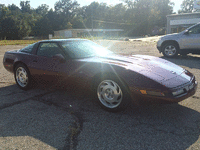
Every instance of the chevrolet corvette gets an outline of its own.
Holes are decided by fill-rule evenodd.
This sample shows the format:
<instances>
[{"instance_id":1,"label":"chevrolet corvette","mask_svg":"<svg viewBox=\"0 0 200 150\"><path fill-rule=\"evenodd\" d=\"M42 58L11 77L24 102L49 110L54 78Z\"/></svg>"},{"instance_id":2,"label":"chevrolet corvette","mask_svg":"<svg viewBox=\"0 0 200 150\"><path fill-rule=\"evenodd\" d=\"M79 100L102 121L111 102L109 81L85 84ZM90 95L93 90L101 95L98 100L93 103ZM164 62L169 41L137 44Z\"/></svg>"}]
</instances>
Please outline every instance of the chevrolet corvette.
<instances>
[{"instance_id":1,"label":"chevrolet corvette","mask_svg":"<svg viewBox=\"0 0 200 150\"><path fill-rule=\"evenodd\" d=\"M5 69L13 73L17 85L24 90L28 90L32 86L33 79L48 80L55 80L59 79L58 82L70 85L74 83L81 87L92 90L95 93L97 101L103 109L114 112L123 110L127 107L129 103L137 98L160 102L165 102L176 103L185 99L195 94L197 87L197 82L194 75L190 72L167 60L156 57L144 55L122 55L116 54L97 44L91 41L82 39L57 39L53 40L46 40L35 43L19 50L7 51L4 56L3 63Z\"/></svg>"}]
</instances>

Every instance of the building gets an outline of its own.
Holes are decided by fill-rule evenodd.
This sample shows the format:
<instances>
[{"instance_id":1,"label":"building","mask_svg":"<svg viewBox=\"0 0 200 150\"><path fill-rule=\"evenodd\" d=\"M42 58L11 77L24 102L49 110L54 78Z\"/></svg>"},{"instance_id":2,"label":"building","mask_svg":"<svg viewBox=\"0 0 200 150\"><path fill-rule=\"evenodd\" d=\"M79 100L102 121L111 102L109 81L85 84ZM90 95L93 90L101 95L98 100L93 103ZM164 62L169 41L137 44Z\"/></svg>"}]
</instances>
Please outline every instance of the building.
<instances>
[{"instance_id":1,"label":"building","mask_svg":"<svg viewBox=\"0 0 200 150\"><path fill-rule=\"evenodd\" d=\"M68 29L64 30L54 31L54 37L57 38L70 38L83 37L92 36L90 35L103 37L106 36L116 37L120 35L121 35L124 30L122 29L92 29L94 30L90 29Z\"/></svg>"},{"instance_id":2,"label":"building","mask_svg":"<svg viewBox=\"0 0 200 150\"><path fill-rule=\"evenodd\" d=\"M186 13L182 14L178 14L168 15L167 18L167 32L165 33L169 34L172 33L176 33L180 32L189 27L192 25L196 24L196 23L200 22L200 13Z\"/></svg>"}]
</instances>

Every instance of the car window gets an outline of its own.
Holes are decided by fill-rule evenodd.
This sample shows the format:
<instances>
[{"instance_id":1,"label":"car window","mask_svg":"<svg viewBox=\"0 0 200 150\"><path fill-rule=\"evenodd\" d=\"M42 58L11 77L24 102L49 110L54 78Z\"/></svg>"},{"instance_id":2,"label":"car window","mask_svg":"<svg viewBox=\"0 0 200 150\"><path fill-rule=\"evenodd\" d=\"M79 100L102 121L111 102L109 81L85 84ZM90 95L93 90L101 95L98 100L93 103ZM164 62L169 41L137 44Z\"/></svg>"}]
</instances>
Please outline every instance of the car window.
<instances>
[{"instance_id":1,"label":"car window","mask_svg":"<svg viewBox=\"0 0 200 150\"><path fill-rule=\"evenodd\" d=\"M31 53L32 50L35 44L36 43L29 45L26 47L20 50L22 51L20 52Z\"/></svg>"},{"instance_id":2,"label":"car window","mask_svg":"<svg viewBox=\"0 0 200 150\"><path fill-rule=\"evenodd\" d=\"M39 47L38 48L37 55L42 56L48 57L50 58L56 55L57 54L62 54L64 57L64 54L61 49L57 44L58 43L40 43Z\"/></svg>"},{"instance_id":3,"label":"car window","mask_svg":"<svg viewBox=\"0 0 200 150\"><path fill-rule=\"evenodd\" d=\"M189 34L200 34L200 25L198 25L194 27L189 30Z\"/></svg>"},{"instance_id":4,"label":"car window","mask_svg":"<svg viewBox=\"0 0 200 150\"><path fill-rule=\"evenodd\" d=\"M79 58L83 58L97 56L105 56L111 54L112 52L101 46L93 42L89 41L75 41L71 42L62 42L61 45L66 52L67 52L70 57L74 59Z\"/></svg>"}]
</instances>

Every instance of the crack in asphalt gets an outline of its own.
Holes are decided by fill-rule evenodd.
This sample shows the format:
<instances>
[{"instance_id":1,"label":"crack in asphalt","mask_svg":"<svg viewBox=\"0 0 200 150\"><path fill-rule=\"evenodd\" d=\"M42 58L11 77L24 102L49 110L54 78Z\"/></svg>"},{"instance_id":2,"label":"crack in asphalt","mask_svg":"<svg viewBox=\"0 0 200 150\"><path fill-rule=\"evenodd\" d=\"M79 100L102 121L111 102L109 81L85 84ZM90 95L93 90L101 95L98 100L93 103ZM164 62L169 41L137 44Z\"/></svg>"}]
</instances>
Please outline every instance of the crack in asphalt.
<instances>
[{"instance_id":1,"label":"crack in asphalt","mask_svg":"<svg viewBox=\"0 0 200 150\"><path fill-rule=\"evenodd\" d=\"M55 91L49 91L47 92L42 94L36 95L32 97L30 97L26 99L19 101L11 103L3 104L5 105L0 106L0 110L10 107L14 106L15 105L23 103L29 101L29 100L34 98L37 97L42 97L43 96L51 93Z\"/></svg>"},{"instance_id":2,"label":"crack in asphalt","mask_svg":"<svg viewBox=\"0 0 200 150\"><path fill-rule=\"evenodd\" d=\"M83 116L80 111L78 111L70 107L66 108L67 107L62 106L55 102L49 101L42 99L42 97L46 95L58 91L56 90L52 91L49 91L42 94L36 95L32 97L28 98L24 100L8 104L6 104L2 106L0 106L0 110L13 106L19 104L32 100L38 101L50 106L54 105L55 106L62 109L63 110L69 112L74 119L75 120L69 128L69 132L68 135L65 140L66 141L62 149L63 150L74 150L77 148L78 142L78 137L82 130L84 121ZM200 121L196 121L195 123L197 124L198 131L195 133L187 134L189 133L181 134L175 133L176 129L177 130L179 129L176 127L171 131L161 130L163 129L158 129L155 125L143 122L138 118L135 119L140 123L136 124L136 126L138 126L145 125L155 130L156 131L161 132L167 134L172 134L177 136L181 136L196 135L200 133ZM11 95L17 92L13 92L6 95ZM200 98L198 97L192 96L194 97L192 98ZM83 104L85 102L84 100ZM163 125L161 124L160 124L161 126ZM188 130L185 128L184 128L184 129ZM193 129L195 128L190 128ZM21 93L23 93L22 91ZM4 96L6 96L5 94Z\"/></svg>"},{"instance_id":3,"label":"crack in asphalt","mask_svg":"<svg viewBox=\"0 0 200 150\"><path fill-rule=\"evenodd\" d=\"M21 93L24 93L24 91L20 92L13 92L6 94L1 95L0 93L0 96L8 96Z\"/></svg>"},{"instance_id":4,"label":"crack in asphalt","mask_svg":"<svg viewBox=\"0 0 200 150\"><path fill-rule=\"evenodd\" d=\"M14 106L15 105L23 103L28 101L29 100L31 99L29 98L26 99L21 101L19 101L7 104L5 104L2 106L0 106L0 110L10 107Z\"/></svg>"},{"instance_id":5,"label":"crack in asphalt","mask_svg":"<svg viewBox=\"0 0 200 150\"><path fill-rule=\"evenodd\" d=\"M66 141L69 141L69 143L66 143L63 148L63 150L76 150L78 143L78 137L81 132L83 127L83 123L84 121L81 113L79 112L75 112L71 111L71 115L74 116L75 120L71 126L70 127L70 132L67 138L66 137Z\"/></svg>"},{"instance_id":6,"label":"crack in asphalt","mask_svg":"<svg viewBox=\"0 0 200 150\"><path fill-rule=\"evenodd\" d=\"M69 108L63 107L61 106L56 103L40 99L42 97L46 95L57 91L58 90L55 90L34 96L21 101L15 102L8 104L6 104L2 106L0 106L0 110L3 109L14 106L15 105L20 104L26 102L30 100L35 100L43 103L47 105L53 105L62 109L62 110L70 112L71 116L73 116L75 120L71 126L70 125L70 130L68 134L68 135L65 140L67 142L64 145L63 150L72 150L76 149L76 148L78 144L78 136L80 133L83 127L83 123L82 114L80 112L73 110L71 109L73 108ZM0 95L1 96L7 96L20 93L24 93L24 91L20 92L12 92L8 94ZM8 82L0 82L0 84L3 83L1 84L10 83Z\"/></svg>"},{"instance_id":7,"label":"crack in asphalt","mask_svg":"<svg viewBox=\"0 0 200 150\"><path fill-rule=\"evenodd\" d=\"M41 97L42 97L51 93L56 92L56 90L52 91L49 91L45 93L37 95L34 96L20 101L7 104L5 104L2 106L0 106L0 110L10 107L15 106L13 105L21 104L30 100L33 100L41 102L44 104L51 106L52 105L60 108L65 111L70 112L70 114L74 117L75 121L73 123L70 127L70 130L68 135L66 139L65 138L66 143L65 143L63 148L61 149L64 150L72 150L76 149L76 148L78 144L77 140L80 133L82 129L83 125L83 121L82 116L80 112L76 112L69 108L66 108L61 106L56 103L48 101L42 100L41 101ZM12 93L8 94L6 95L12 95ZM14 91L13 93L15 93Z\"/></svg>"},{"instance_id":8,"label":"crack in asphalt","mask_svg":"<svg viewBox=\"0 0 200 150\"><path fill-rule=\"evenodd\" d=\"M58 104L55 102L45 100L41 99L38 98L40 97L34 97L33 100L38 101L50 106L52 105L61 109L64 111L67 111L72 117L73 115L74 120L75 120L69 128L70 128L68 135L65 140L66 142L63 147L62 150L76 150L76 148L78 144L78 137L82 130L83 126L84 118L83 120L83 115L78 111L77 111L70 107L67 108Z\"/></svg>"}]
</instances>

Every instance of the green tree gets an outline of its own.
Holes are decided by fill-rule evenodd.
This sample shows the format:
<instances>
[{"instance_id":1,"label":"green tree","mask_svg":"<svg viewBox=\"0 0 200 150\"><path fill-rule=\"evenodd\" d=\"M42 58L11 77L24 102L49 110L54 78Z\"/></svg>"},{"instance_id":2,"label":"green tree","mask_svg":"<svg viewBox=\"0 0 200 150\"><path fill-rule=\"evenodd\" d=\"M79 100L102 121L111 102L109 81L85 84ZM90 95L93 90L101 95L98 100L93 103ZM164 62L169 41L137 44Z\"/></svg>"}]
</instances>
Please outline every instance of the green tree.
<instances>
[{"instance_id":1,"label":"green tree","mask_svg":"<svg viewBox=\"0 0 200 150\"><path fill-rule=\"evenodd\" d=\"M60 26L59 21L59 15L54 12L53 9L50 9L47 14L42 17L39 18L35 24L35 25L32 29L32 30L31 34L35 36L39 36L44 38L48 38L49 33L50 34L51 34L55 33L52 31L56 31L59 30Z\"/></svg>"},{"instance_id":2,"label":"green tree","mask_svg":"<svg viewBox=\"0 0 200 150\"><path fill-rule=\"evenodd\" d=\"M83 18L81 16L76 16L71 20L72 28L77 29L81 29L86 27L84 27Z\"/></svg>"},{"instance_id":3,"label":"green tree","mask_svg":"<svg viewBox=\"0 0 200 150\"><path fill-rule=\"evenodd\" d=\"M4 19L10 12L8 8L8 6L7 8L4 4L0 4L0 15L1 19Z\"/></svg>"},{"instance_id":4,"label":"green tree","mask_svg":"<svg viewBox=\"0 0 200 150\"><path fill-rule=\"evenodd\" d=\"M14 15L16 16L11 15L4 18L1 23L2 27L2 30L1 30L3 38L8 39L22 39L24 37L28 36L30 34L31 30L31 26L29 21L28 20L32 17L26 14L27 15L18 14L20 15Z\"/></svg>"},{"instance_id":5,"label":"green tree","mask_svg":"<svg viewBox=\"0 0 200 150\"><path fill-rule=\"evenodd\" d=\"M109 5L109 6L105 3L92 2L91 4L87 6L79 7L78 1L66 0L58 0L55 4L55 11L52 9L49 10L49 6L45 4L40 5L36 9L32 9L30 5L30 1L20 1L20 8L13 4L7 6L0 4L0 38L3 39L5 38L10 39L20 39L26 36L30 35L47 37L49 34L53 34L53 30L54 31L65 29L76 28L92 28L92 23L94 28L102 28L106 29L119 28L125 29L125 30L130 36L150 34L152 29L156 26L160 27L164 27L166 24L166 15L173 13L173 4L168 0L124 0L125 4ZM183 11L185 8L189 8L189 4L183 2ZM193 0L183 0L186 2L190 2Z\"/></svg>"},{"instance_id":6,"label":"green tree","mask_svg":"<svg viewBox=\"0 0 200 150\"><path fill-rule=\"evenodd\" d=\"M181 3L181 8L178 12L179 14L182 13L192 13L194 5L194 0L183 0L182 5Z\"/></svg>"},{"instance_id":7,"label":"green tree","mask_svg":"<svg viewBox=\"0 0 200 150\"><path fill-rule=\"evenodd\" d=\"M8 10L10 10L12 15L19 14L21 10L20 9L19 7L14 4L10 5L8 5Z\"/></svg>"},{"instance_id":8,"label":"green tree","mask_svg":"<svg viewBox=\"0 0 200 150\"><path fill-rule=\"evenodd\" d=\"M13 4L6 7L2 5L0 11L1 15L0 16L0 33L1 39L21 39L24 37L29 35L32 29L32 26L34 26L35 19L35 15L33 12L32 14L25 12L27 13L22 13L18 7L15 5Z\"/></svg>"},{"instance_id":9,"label":"green tree","mask_svg":"<svg viewBox=\"0 0 200 150\"><path fill-rule=\"evenodd\" d=\"M22 13L31 13L30 1L20 1L20 5Z\"/></svg>"},{"instance_id":10,"label":"green tree","mask_svg":"<svg viewBox=\"0 0 200 150\"><path fill-rule=\"evenodd\" d=\"M84 15L85 19L84 17L85 26L88 28L92 28L92 20L100 20L105 21L106 19L106 17L108 13L107 13L109 8L106 3L100 3L100 4L97 2L93 2L89 5L84 7ZM93 27L96 28L104 28L103 25L105 25L99 22L93 21Z\"/></svg>"},{"instance_id":11,"label":"green tree","mask_svg":"<svg viewBox=\"0 0 200 150\"><path fill-rule=\"evenodd\" d=\"M36 13L42 15L43 16L47 14L49 9L49 5L43 4L39 6L36 8Z\"/></svg>"},{"instance_id":12,"label":"green tree","mask_svg":"<svg viewBox=\"0 0 200 150\"><path fill-rule=\"evenodd\" d=\"M19 39L18 34L18 30L16 24L15 26L16 22L16 21L14 17L8 17L4 18L1 22L1 35L3 39Z\"/></svg>"},{"instance_id":13,"label":"green tree","mask_svg":"<svg viewBox=\"0 0 200 150\"><path fill-rule=\"evenodd\" d=\"M109 23L107 23L108 24L104 23L104 26L106 26L106 28L121 28L121 24L126 23L127 21L125 17L125 16L127 9L122 3L118 4L114 5L116 6L110 6L105 17L103 17L107 19L105 20ZM110 23L108 22L112 22Z\"/></svg>"},{"instance_id":14,"label":"green tree","mask_svg":"<svg viewBox=\"0 0 200 150\"><path fill-rule=\"evenodd\" d=\"M136 0L134 1L129 0L125 1L128 8L126 15L126 20L128 20L128 17L130 21L129 21L132 25L132 32L130 32L130 35L142 35L151 34L151 30L156 26L160 27L164 27L166 24L166 15L168 15L172 13L173 11L173 6L174 4L169 1L171 0L147 0L149 1L143 0ZM132 2L131 4L130 6L130 2Z\"/></svg>"},{"instance_id":15,"label":"green tree","mask_svg":"<svg viewBox=\"0 0 200 150\"><path fill-rule=\"evenodd\" d=\"M151 13L152 19L151 17L152 21L150 21L154 23L152 24L155 25L162 27L165 27L167 23L167 19L166 16L172 14L173 12L174 3L172 2L169 1L171 0L153 0L153 5L151 9Z\"/></svg>"},{"instance_id":16,"label":"green tree","mask_svg":"<svg viewBox=\"0 0 200 150\"><path fill-rule=\"evenodd\" d=\"M76 14L76 11L79 5L77 2L78 1L66 0L59 0L59 1L55 3L55 11L58 15L58 19L59 19L57 23L60 25L59 29L66 29L68 27L67 23L70 22L71 22L71 21Z\"/></svg>"},{"instance_id":17,"label":"green tree","mask_svg":"<svg viewBox=\"0 0 200 150\"><path fill-rule=\"evenodd\" d=\"M29 35L31 32L32 28L32 24L34 24L33 18L35 17L31 14L25 13L26 14L21 14L15 17L17 17L16 19L16 23L18 30L18 35L19 39L22 39L24 37L29 36Z\"/></svg>"}]
</instances>

